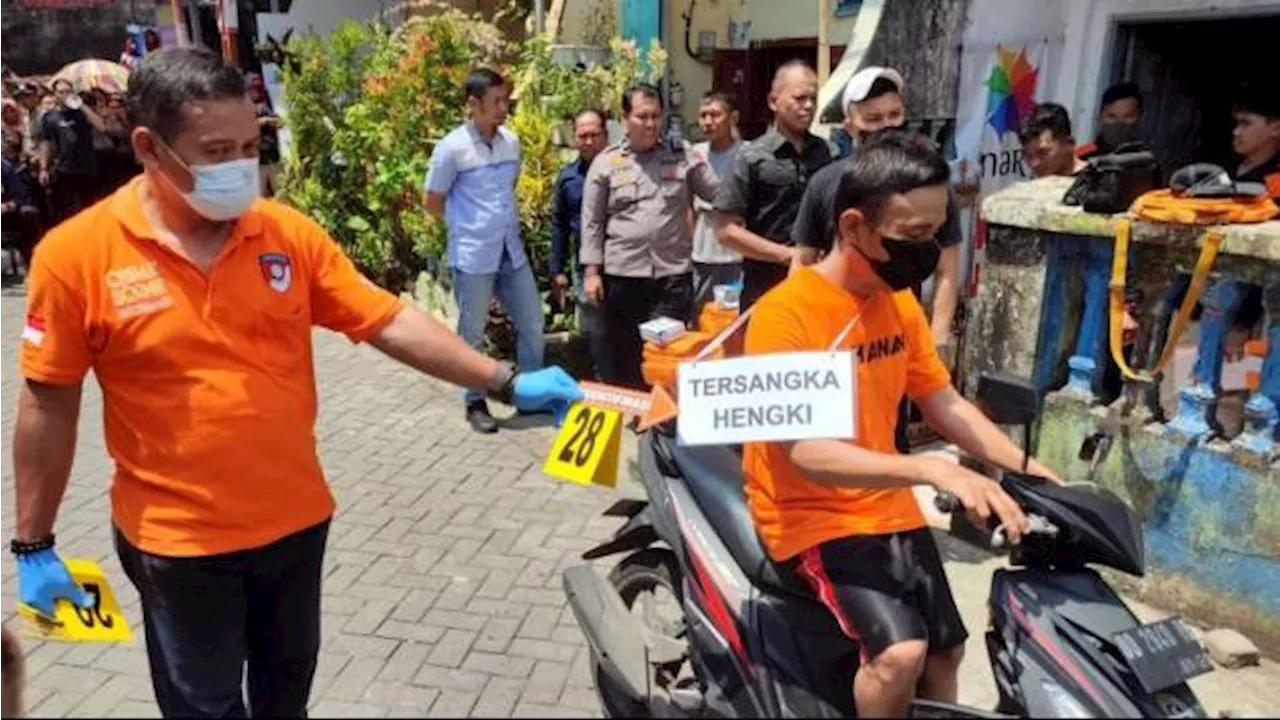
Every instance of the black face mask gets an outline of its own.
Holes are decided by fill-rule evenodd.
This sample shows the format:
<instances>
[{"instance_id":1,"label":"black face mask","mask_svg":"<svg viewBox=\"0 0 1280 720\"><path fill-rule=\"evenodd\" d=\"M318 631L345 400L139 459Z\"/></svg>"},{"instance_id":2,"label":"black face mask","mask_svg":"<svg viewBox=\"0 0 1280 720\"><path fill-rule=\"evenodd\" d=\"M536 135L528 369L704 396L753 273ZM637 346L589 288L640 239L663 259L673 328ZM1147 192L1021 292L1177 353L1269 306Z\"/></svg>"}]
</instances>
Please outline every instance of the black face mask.
<instances>
[{"instance_id":1,"label":"black face mask","mask_svg":"<svg viewBox=\"0 0 1280 720\"><path fill-rule=\"evenodd\" d=\"M881 236L882 244L889 257L885 260L875 260L858 248L871 265L876 274L894 291L898 291L915 287L932 275L938 264L941 250L934 240L919 240L909 241Z\"/></svg>"}]
</instances>

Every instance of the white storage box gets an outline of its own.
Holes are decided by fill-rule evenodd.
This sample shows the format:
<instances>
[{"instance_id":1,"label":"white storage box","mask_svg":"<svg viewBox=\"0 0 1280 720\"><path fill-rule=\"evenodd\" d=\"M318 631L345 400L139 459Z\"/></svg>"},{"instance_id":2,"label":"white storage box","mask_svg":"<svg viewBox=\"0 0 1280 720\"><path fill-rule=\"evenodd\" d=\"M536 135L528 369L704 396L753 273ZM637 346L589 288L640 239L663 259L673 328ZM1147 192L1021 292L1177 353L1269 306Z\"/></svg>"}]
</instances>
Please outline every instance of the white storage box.
<instances>
[{"instance_id":1,"label":"white storage box","mask_svg":"<svg viewBox=\"0 0 1280 720\"><path fill-rule=\"evenodd\" d=\"M686 327L681 321L664 316L639 325L639 330L643 340L653 342L658 345L664 346L680 336L686 332Z\"/></svg>"}]
</instances>

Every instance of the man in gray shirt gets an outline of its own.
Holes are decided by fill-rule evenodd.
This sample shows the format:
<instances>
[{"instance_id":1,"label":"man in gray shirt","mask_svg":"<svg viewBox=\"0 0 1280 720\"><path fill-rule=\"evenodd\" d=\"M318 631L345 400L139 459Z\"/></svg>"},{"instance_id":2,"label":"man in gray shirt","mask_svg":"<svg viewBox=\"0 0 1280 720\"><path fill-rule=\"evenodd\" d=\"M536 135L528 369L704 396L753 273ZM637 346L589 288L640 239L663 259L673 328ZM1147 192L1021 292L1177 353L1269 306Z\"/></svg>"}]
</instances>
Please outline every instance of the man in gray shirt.
<instances>
[{"instance_id":1,"label":"man in gray shirt","mask_svg":"<svg viewBox=\"0 0 1280 720\"><path fill-rule=\"evenodd\" d=\"M694 271L694 292L693 311L695 319L705 304L713 299L714 286L739 283L742 278L742 256L734 250L724 247L717 239L713 204L694 198L693 210L696 214L692 255ZM711 91L703 96L697 120L707 141L695 145L695 151L705 155L718 178L726 177L731 173L734 160L741 146L737 128L739 113L732 99L725 92Z\"/></svg>"},{"instance_id":2,"label":"man in gray shirt","mask_svg":"<svg viewBox=\"0 0 1280 720\"><path fill-rule=\"evenodd\" d=\"M645 387L640 370L642 345L637 325L665 315L688 324L692 303L691 233L687 223L692 194L710 202L718 188L715 174L704 158L692 150L660 142L663 106L658 89L642 83L627 90L622 99L626 139L600 153L589 168L583 194L580 259L584 267L584 293L588 302L601 305L608 357L600 370L603 381L635 388Z\"/></svg>"}]
</instances>

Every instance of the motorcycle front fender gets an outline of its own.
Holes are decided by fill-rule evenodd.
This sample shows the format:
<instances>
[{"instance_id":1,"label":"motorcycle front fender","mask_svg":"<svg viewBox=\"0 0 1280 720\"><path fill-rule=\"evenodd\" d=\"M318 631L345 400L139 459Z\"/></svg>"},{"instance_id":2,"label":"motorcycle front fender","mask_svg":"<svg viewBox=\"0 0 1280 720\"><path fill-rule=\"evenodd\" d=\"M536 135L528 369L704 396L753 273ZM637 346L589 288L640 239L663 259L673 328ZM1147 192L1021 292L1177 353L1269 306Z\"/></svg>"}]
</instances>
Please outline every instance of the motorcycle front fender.
<instances>
[{"instance_id":1,"label":"motorcycle front fender","mask_svg":"<svg viewBox=\"0 0 1280 720\"><path fill-rule=\"evenodd\" d=\"M659 539L652 521L652 512L648 503L643 501L627 501L618 502L603 514L607 516L628 516L627 522L614 534L613 538L584 552L581 557L586 560L592 560L613 555L629 552L647 547Z\"/></svg>"}]
</instances>

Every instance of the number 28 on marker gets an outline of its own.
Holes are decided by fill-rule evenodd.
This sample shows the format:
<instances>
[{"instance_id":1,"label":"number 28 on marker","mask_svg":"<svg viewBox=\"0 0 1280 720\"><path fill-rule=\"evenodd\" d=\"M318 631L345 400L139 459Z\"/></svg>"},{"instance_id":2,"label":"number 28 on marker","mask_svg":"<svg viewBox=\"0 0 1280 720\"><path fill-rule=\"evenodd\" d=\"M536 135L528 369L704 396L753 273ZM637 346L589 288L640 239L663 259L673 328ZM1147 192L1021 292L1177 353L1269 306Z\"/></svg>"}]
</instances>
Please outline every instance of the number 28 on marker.
<instances>
[{"instance_id":1,"label":"number 28 on marker","mask_svg":"<svg viewBox=\"0 0 1280 720\"><path fill-rule=\"evenodd\" d=\"M543 470L546 474L580 484L597 484L613 487L616 483L621 435L621 414L615 410L578 404L570 409L565 422L555 439Z\"/></svg>"}]
</instances>

